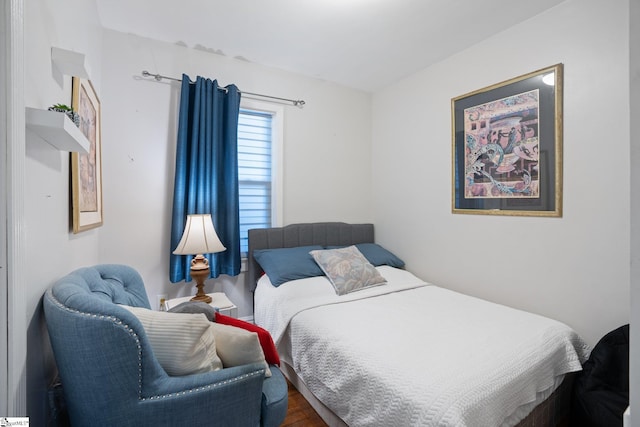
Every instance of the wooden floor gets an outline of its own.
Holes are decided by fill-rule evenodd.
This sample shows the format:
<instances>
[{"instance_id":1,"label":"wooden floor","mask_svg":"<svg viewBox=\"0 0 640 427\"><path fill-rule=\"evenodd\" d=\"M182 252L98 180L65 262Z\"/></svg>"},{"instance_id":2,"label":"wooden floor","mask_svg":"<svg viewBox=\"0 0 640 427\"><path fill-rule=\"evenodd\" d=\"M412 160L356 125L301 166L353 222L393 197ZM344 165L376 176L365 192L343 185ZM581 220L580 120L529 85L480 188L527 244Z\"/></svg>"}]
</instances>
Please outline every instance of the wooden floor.
<instances>
[{"instance_id":1,"label":"wooden floor","mask_svg":"<svg viewBox=\"0 0 640 427\"><path fill-rule=\"evenodd\" d=\"M306 400L291 383L287 379L288 391L288 409L286 417L281 427L328 427L327 425ZM539 420L531 415L518 424L518 427L549 426L545 421L544 421ZM570 424L568 415L566 415L556 422L555 427L569 427Z\"/></svg>"},{"instance_id":2,"label":"wooden floor","mask_svg":"<svg viewBox=\"0 0 640 427\"><path fill-rule=\"evenodd\" d=\"M288 380L288 408L287 415L281 427L326 427L327 425L322 419L314 410L306 400Z\"/></svg>"}]
</instances>

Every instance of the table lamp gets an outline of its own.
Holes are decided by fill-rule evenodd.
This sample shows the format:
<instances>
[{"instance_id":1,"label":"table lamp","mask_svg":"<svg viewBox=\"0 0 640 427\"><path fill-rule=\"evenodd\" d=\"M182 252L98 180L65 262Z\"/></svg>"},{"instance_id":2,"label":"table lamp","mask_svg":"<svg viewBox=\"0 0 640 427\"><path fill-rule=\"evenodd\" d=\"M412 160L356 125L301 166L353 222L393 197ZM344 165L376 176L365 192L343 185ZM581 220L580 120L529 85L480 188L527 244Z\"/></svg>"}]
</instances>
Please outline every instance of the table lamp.
<instances>
[{"instance_id":1,"label":"table lamp","mask_svg":"<svg viewBox=\"0 0 640 427\"><path fill-rule=\"evenodd\" d=\"M210 296L206 295L203 289L205 280L209 277L210 271L208 259L203 256L203 254L220 252L226 250L217 235L210 214L193 214L187 216L184 232L179 243L173 253L177 255L197 255L191 260L190 277L196 282L197 294L190 301L201 301L209 304L212 300Z\"/></svg>"}]
</instances>

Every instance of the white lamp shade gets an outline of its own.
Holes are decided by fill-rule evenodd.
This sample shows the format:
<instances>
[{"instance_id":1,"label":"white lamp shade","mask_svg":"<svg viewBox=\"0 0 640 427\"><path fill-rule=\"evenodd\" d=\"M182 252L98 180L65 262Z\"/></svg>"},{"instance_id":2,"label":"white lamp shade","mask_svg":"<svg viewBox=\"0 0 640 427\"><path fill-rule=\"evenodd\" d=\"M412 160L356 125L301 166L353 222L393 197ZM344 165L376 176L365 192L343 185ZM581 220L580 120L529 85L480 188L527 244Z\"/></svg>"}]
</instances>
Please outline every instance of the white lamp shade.
<instances>
[{"instance_id":1,"label":"white lamp shade","mask_svg":"<svg viewBox=\"0 0 640 427\"><path fill-rule=\"evenodd\" d=\"M213 224L212 219L210 214L195 214L193 215L188 215L184 231L181 239L173 253L177 255L193 255L220 252L226 250L218 237Z\"/></svg>"}]
</instances>

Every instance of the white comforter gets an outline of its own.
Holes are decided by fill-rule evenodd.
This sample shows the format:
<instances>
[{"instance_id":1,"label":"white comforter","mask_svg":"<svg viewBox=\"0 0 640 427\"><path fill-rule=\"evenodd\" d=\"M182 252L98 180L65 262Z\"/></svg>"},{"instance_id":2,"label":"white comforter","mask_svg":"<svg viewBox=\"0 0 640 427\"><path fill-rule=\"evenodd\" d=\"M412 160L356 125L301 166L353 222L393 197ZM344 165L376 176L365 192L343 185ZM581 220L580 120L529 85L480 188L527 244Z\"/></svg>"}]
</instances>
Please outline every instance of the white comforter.
<instances>
[{"instance_id":1,"label":"white comforter","mask_svg":"<svg viewBox=\"0 0 640 427\"><path fill-rule=\"evenodd\" d=\"M377 268L389 283L338 297L325 276L291 281L275 289L264 275L256 290L255 322L269 330L277 344L284 342L290 349L292 366L314 394L318 398L350 426L488 426L515 425L538 403L552 392L566 373L578 371L588 355L588 348L575 332L560 322L453 292L423 282L407 271L384 266ZM286 329L290 337L283 339Z\"/></svg>"}]
</instances>

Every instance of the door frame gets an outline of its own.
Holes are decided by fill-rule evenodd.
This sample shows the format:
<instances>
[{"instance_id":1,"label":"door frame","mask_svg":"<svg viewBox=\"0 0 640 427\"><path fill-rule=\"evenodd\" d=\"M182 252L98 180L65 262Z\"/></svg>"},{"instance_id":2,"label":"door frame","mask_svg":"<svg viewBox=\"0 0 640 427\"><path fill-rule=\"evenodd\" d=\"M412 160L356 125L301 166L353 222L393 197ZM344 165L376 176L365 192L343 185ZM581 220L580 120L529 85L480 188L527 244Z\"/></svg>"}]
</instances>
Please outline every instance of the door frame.
<instances>
[{"instance_id":1,"label":"door frame","mask_svg":"<svg viewBox=\"0 0 640 427\"><path fill-rule=\"evenodd\" d=\"M0 311L0 337L6 350L0 356L0 406L0 415L14 417L27 416L26 369L27 341L26 290L27 284L24 279L24 262L25 258L24 241L25 226L24 221L25 155L24 39L24 0L5 0L0 7L0 23L2 27L3 42L0 42L0 84L2 84L0 102L0 142L3 146L0 158L5 172L0 179L2 197L0 201L0 239L2 246L0 253Z\"/></svg>"}]
</instances>

